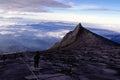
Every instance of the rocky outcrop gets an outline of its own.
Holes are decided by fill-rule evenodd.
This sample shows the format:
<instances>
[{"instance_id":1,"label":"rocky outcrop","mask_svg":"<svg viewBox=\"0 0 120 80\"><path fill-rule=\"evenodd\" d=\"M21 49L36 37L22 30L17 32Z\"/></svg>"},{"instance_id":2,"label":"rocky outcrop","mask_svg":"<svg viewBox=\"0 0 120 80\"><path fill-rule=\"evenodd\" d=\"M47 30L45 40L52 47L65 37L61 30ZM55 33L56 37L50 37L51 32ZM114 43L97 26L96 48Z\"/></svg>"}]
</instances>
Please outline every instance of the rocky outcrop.
<instances>
[{"instance_id":1,"label":"rocky outcrop","mask_svg":"<svg viewBox=\"0 0 120 80\"><path fill-rule=\"evenodd\" d=\"M71 44L76 41L79 34L79 31L85 30L84 29L80 23L78 26L77 24L77 26L74 30L69 32L69 33L66 34L66 36L64 36L63 40L61 42L61 47L63 47Z\"/></svg>"},{"instance_id":2,"label":"rocky outcrop","mask_svg":"<svg viewBox=\"0 0 120 80\"><path fill-rule=\"evenodd\" d=\"M96 34L86 29L80 24L79 23L73 31L71 31L64 36L61 42L58 42L51 47L50 49L79 49L84 47L88 47L86 48L90 47L90 48L95 47L98 48L96 47L101 48L111 48L110 44L111 45L114 47L114 46L118 46L120 45L116 43L103 37Z\"/></svg>"}]
</instances>

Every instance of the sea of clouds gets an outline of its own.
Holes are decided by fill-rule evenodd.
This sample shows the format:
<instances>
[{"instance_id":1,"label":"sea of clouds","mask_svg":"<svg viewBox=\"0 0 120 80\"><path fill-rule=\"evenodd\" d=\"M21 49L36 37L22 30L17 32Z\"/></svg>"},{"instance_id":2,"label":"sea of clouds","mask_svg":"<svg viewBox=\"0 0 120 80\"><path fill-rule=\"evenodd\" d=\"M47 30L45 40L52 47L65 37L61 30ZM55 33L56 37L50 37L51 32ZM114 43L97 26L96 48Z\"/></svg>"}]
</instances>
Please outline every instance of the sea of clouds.
<instances>
[{"instance_id":1,"label":"sea of clouds","mask_svg":"<svg viewBox=\"0 0 120 80\"><path fill-rule=\"evenodd\" d=\"M15 21L13 22L12 23L16 23L14 24L0 25L0 53L12 52L27 51L31 51L44 50L50 48L54 43L59 41L63 38L66 33L74 29L78 23L73 22L69 22L49 21L39 21L15 19L10 19L9 18L9 23L11 23L10 21ZM102 36L112 40L120 43L120 33L119 35L120 27L119 25L96 24L84 23L82 25L86 28ZM6 22L6 20L3 21Z\"/></svg>"}]
</instances>

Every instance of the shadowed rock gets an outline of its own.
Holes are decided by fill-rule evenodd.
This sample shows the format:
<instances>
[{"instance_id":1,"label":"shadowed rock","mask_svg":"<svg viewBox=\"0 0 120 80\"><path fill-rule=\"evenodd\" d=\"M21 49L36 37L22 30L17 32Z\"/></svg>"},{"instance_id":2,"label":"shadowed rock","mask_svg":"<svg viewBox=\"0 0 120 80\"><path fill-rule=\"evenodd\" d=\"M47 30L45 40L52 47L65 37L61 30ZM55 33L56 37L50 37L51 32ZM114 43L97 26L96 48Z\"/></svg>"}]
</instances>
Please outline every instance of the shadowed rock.
<instances>
[{"instance_id":1,"label":"shadowed rock","mask_svg":"<svg viewBox=\"0 0 120 80\"><path fill-rule=\"evenodd\" d=\"M109 49L113 47L118 46L119 46L119 44L105 38L90 31L85 28L80 24L78 24L74 30L67 33L63 38L61 42L58 42L53 45L50 49L74 49L87 48L85 47L89 48L88 47L92 48L96 47L97 48L104 49L102 48L107 49ZM111 46L112 44L112 47Z\"/></svg>"}]
</instances>

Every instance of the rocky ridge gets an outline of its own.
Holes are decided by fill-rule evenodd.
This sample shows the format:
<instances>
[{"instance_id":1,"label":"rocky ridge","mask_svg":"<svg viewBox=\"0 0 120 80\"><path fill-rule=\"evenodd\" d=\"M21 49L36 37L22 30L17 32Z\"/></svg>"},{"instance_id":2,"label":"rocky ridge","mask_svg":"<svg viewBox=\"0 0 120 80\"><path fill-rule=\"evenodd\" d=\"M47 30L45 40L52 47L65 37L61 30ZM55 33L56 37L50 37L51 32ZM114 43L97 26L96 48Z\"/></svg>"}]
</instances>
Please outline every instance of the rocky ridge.
<instances>
[{"instance_id":1,"label":"rocky ridge","mask_svg":"<svg viewBox=\"0 0 120 80\"><path fill-rule=\"evenodd\" d=\"M106 48L111 48L111 46L112 44L112 47L119 46L120 46L120 44L114 42L105 38L94 33L86 29L80 24L79 23L73 31L71 31L64 36L61 42L58 42L53 45L50 49L79 49L87 47L88 48L96 48L94 47L98 48L96 47L103 48L105 49Z\"/></svg>"}]
</instances>

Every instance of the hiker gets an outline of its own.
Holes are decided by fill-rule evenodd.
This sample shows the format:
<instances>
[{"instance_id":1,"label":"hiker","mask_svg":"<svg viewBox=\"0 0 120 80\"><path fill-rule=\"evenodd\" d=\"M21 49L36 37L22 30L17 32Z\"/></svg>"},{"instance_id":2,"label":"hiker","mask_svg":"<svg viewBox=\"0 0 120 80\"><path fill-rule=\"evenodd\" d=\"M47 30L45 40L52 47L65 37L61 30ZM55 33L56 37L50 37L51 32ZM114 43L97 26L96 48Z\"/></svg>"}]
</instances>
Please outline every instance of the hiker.
<instances>
[{"instance_id":1,"label":"hiker","mask_svg":"<svg viewBox=\"0 0 120 80\"><path fill-rule=\"evenodd\" d=\"M7 56L5 55L4 54L2 58L3 59L3 63L5 66L6 62Z\"/></svg>"},{"instance_id":2,"label":"hiker","mask_svg":"<svg viewBox=\"0 0 120 80\"><path fill-rule=\"evenodd\" d=\"M38 68L39 66L39 62L40 56L38 51L37 53L34 57L34 68Z\"/></svg>"}]
</instances>

